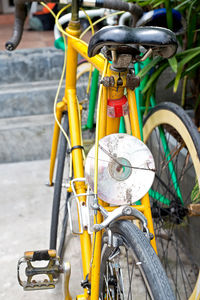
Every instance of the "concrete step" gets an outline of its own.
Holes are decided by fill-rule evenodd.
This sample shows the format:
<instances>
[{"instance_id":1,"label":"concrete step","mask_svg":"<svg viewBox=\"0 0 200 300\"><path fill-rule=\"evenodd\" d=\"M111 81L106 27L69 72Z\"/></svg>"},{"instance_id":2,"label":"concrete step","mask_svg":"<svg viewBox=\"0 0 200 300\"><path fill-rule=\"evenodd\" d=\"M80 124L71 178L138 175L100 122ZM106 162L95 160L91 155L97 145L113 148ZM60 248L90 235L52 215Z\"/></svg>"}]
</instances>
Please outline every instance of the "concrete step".
<instances>
[{"instance_id":1,"label":"concrete step","mask_svg":"<svg viewBox=\"0 0 200 300\"><path fill-rule=\"evenodd\" d=\"M19 82L28 82L44 80L58 80L61 74L63 65L64 55L63 51L50 47L48 48L29 49L17 50L13 52L0 51L0 85L5 84Z\"/></svg>"},{"instance_id":2,"label":"concrete step","mask_svg":"<svg viewBox=\"0 0 200 300\"><path fill-rule=\"evenodd\" d=\"M58 86L59 80L51 80L49 81L42 81L22 83L5 84L0 86L0 108L1 106L0 114L0 118L14 117L31 115L44 114L49 114L53 112L53 105ZM59 92L62 98L64 94L64 85Z\"/></svg>"},{"instance_id":3,"label":"concrete step","mask_svg":"<svg viewBox=\"0 0 200 300\"><path fill-rule=\"evenodd\" d=\"M5 163L9 163L25 161L41 160L50 158L52 139L53 135L54 123L54 118L53 114L43 114L39 115L25 116L9 118L4 118L0 119L0 164ZM83 131L83 140L90 140L94 138L94 132L86 130L87 131ZM86 151L90 146L90 142L85 145Z\"/></svg>"},{"instance_id":4,"label":"concrete step","mask_svg":"<svg viewBox=\"0 0 200 300\"><path fill-rule=\"evenodd\" d=\"M46 114L42 115L37 115L20 117L0 119L0 163L16 162L23 161L27 161L43 159L47 159L50 157L50 153L52 138L54 123L54 119L53 114Z\"/></svg>"}]
</instances>

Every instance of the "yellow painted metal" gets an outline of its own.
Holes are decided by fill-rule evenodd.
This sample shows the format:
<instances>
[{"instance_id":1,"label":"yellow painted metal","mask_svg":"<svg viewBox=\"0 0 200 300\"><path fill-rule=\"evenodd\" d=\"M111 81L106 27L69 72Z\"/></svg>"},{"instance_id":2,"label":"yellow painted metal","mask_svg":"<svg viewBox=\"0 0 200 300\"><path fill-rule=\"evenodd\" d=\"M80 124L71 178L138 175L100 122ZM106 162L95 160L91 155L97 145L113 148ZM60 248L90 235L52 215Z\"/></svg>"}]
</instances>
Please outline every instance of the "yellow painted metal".
<instances>
[{"instance_id":1,"label":"yellow painted metal","mask_svg":"<svg viewBox=\"0 0 200 300\"><path fill-rule=\"evenodd\" d=\"M110 118L108 115L107 117L107 122L106 135L110 135L109 134L120 132L119 131L120 118Z\"/></svg>"},{"instance_id":2,"label":"yellow painted metal","mask_svg":"<svg viewBox=\"0 0 200 300\"><path fill-rule=\"evenodd\" d=\"M52 185L53 183L53 177L55 162L57 152L58 142L59 137L60 129L57 123L58 122L55 122L53 136L51 152L50 162L49 179L49 185ZM65 109L66 111L66 105L63 103L65 102L60 102L57 104L56 111L56 115L59 122L60 124L61 122L62 114Z\"/></svg>"},{"instance_id":3,"label":"yellow painted metal","mask_svg":"<svg viewBox=\"0 0 200 300\"><path fill-rule=\"evenodd\" d=\"M137 109L135 94L135 92L129 89L128 90L128 95L129 113L130 117L132 134L139 139L141 139L139 124ZM151 240L151 244L157 254L157 249L156 244L154 231L153 224L152 216L151 211L150 201L148 193L142 198L141 202L142 204L145 208L143 213L147 219L149 231L153 234L154 238Z\"/></svg>"},{"instance_id":4,"label":"yellow painted metal","mask_svg":"<svg viewBox=\"0 0 200 300\"><path fill-rule=\"evenodd\" d=\"M107 88L103 86L103 93L101 103L100 120L99 137L99 139L103 138L106 134L107 118L107 101L108 97Z\"/></svg>"},{"instance_id":5,"label":"yellow painted metal","mask_svg":"<svg viewBox=\"0 0 200 300\"><path fill-rule=\"evenodd\" d=\"M137 111L137 107L136 103L135 92L129 89L127 90L128 94L128 99L129 111L130 121L131 125L132 135L140 139L141 139L140 132L138 116Z\"/></svg>"},{"instance_id":6,"label":"yellow painted metal","mask_svg":"<svg viewBox=\"0 0 200 300\"><path fill-rule=\"evenodd\" d=\"M99 283L100 275L101 249L102 232L100 231L98 232L93 234L93 245L94 249L93 256L91 274L91 299L94 300L98 300L99 298ZM102 221L102 216L99 211L98 213L97 211L97 221L96 219L95 223L101 223Z\"/></svg>"},{"instance_id":7,"label":"yellow painted metal","mask_svg":"<svg viewBox=\"0 0 200 300\"><path fill-rule=\"evenodd\" d=\"M103 84L100 85L100 86L98 98L98 103L96 123L96 127L95 148L95 159L94 182L94 193L97 198L98 176L98 149L100 134L105 134L106 122L106 115L107 107L106 102L107 92L104 88ZM99 291L100 269L100 265L101 259L100 261L101 253L101 245L102 233L101 231L99 232L94 232L93 235L93 251L92 255L91 276L91 298L94 300L98 300L99 296ZM102 222L102 216L101 214L98 210L95 215L94 221L98 224ZM109 61L105 60L102 76L103 78L106 74L106 73L108 66L108 62ZM103 113L102 117L103 117L102 123L101 120L101 112ZM104 130L100 133L100 126ZM99 201L99 204L102 205L101 201ZM103 91L104 89L104 93L103 95Z\"/></svg>"},{"instance_id":8,"label":"yellow painted metal","mask_svg":"<svg viewBox=\"0 0 200 300\"><path fill-rule=\"evenodd\" d=\"M92 63L92 65L102 73L104 67L104 63L105 59L103 56L104 55L96 55L95 57L89 58L87 55L87 49L88 49L87 45L84 44L79 41L70 39L70 43L71 47L79 53L80 53L80 55L87 59L88 62ZM68 44L69 46L69 41Z\"/></svg>"},{"instance_id":9,"label":"yellow painted metal","mask_svg":"<svg viewBox=\"0 0 200 300\"><path fill-rule=\"evenodd\" d=\"M193 292L190 297L189 300L200 300L200 270L199 273L197 281L194 289Z\"/></svg>"},{"instance_id":10,"label":"yellow painted metal","mask_svg":"<svg viewBox=\"0 0 200 300\"><path fill-rule=\"evenodd\" d=\"M135 208L139 211L144 212L145 208L145 206L143 205L131 205L131 207ZM111 212L117 208L119 207L117 206L104 206L105 209L109 212Z\"/></svg>"},{"instance_id":11,"label":"yellow painted metal","mask_svg":"<svg viewBox=\"0 0 200 300\"><path fill-rule=\"evenodd\" d=\"M153 235L154 236L152 240L151 239L151 244L157 254L157 252L156 241L155 236L153 224L153 221L151 212L151 208L150 203L149 195L148 193L142 198L141 202L143 206L144 204L145 209L143 213L147 220L148 224L148 228L149 230Z\"/></svg>"},{"instance_id":12,"label":"yellow painted metal","mask_svg":"<svg viewBox=\"0 0 200 300\"><path fill-rule=\"evenodd\" d=\"M76 298L76 300L87 300L89 297L88 293L87 296L84 294L80 294L82 295L77 295Z\"/></svg>"},{"instance_id":13,"label":"yellow painted metal","mask_svg":"<svg viewBox=\"0 0 200 300\"><path fill-rule=\"evenodd\" d=\"M67 100L67 104L69 120L69 128L71 140L71 147L80 146L82 141L81 136L81 132L79 116L78 106L76 94L76 80L77 60L78 56L77 52L73 49L72 45L72 38L68 38L68 52L67 61L66 78L65 99ZM84 279L89 272L91 256L91 240L88 233L85 229L83 233L80 237L81 247L82 260L83 268L83 273ZM74 174L74 178L84 178L84 173L83 160L82 149L78 148L72 151L72 157ZM77 194L86 192L86 185L82 182L77 182L75 186ZM75 30L72 26L66 30L72 35L77 36L79 35L79 31ZM79 197L79 202L86 202L85 196L81 196L83 197Z\"/></svg>"},{"instance_id":14,"label":"yellow painted metal","mask_svg":"<svg viewBox=\"0 0 200 300\"><path fill-rule=\"evenodd\" d=\"M112 99L113 100L122 98L124 95L124 87L119 87L116 86L108 88L108 99ZM114 74L110 75L113 76L115 79L115 86L118 78L119 78L118 74L117 77L115 72Z\"/></svg>"},{"instance_id":15,"label":"yellow painted metal","mask_svg":"<svg viewBox=\"0 0 200 300\"><path fill-rule=\"evenodd\" d=\"M124 116L125 125L126 131L127 134L131 135L132 131L131 133L131 126L129 116L128 114Z\"/></svg>"}]
</instances>

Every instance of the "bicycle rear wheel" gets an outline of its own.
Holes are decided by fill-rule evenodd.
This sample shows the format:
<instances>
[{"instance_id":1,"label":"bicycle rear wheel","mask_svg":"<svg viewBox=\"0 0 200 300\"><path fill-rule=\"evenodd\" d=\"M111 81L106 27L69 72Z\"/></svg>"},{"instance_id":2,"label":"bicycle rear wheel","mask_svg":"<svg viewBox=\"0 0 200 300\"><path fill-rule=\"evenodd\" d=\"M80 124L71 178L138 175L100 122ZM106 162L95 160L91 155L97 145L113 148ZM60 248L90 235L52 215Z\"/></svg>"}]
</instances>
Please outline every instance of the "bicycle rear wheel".
<instances>
[{"instance_id":1,"label":"bicycle rear wheel","mask_svg":"<svg viewBox=\"0 0 200 300\"><path fill-rule=\"evenodd\" d=\"M69 172L70 164L70 156L68 151L68 145L65 137L61 131L60 136L57 163L57 167L54 188L53 202L52 211L51 223L50 236L50 249L54 249L57 250L57 253L61 260L63 259L64 251L65 240L67 231L68 219L68 202L71 194L67 190L67 184L70 180L69 176L70 176ZM63 125L62 123L63 128L68 135L68 131L69 133L68 124L68 117L66 113L63 116Z\"/></svg>"},{"instance_id":2,"label":"bicycle rear wheel","mask_svg":"<svg viewBox=\"0 0 200 300\"><path fill-rule=\"evenodd\" d=\"M104 299L155 299L160 300L175 299L170 286L166 275L163 269L158 257L151 246L150 243L141 231L130 221L118 221L111 225L110 228L115 246L108 246L108 238L106 234L103 237L102 251L100 275L100 283L99 298L103 300Z\"/></svg>"},{"instance_id":3,"label":"bicycle rear wheel","mask_svg":"<svg viewBox=\"0 0 200 300\"><path fill-rule=\"evenodd\" d=\"M196 230L200 225L200 218L197 216L189 216L189 205L198 202L200 197L199 193L200 169L200 136L196 128L183 109L172 103L162 103L153 108L147 116L144 122L144 140L154 156L156 168L156 176L152 187L149 193L154 221L154 227L159 256L162 262L168 276L173 284L177 299L188 299L192 292L196 282L199 271L200 261L200 242L199 235Z\"/></svg>"}]
</instances>

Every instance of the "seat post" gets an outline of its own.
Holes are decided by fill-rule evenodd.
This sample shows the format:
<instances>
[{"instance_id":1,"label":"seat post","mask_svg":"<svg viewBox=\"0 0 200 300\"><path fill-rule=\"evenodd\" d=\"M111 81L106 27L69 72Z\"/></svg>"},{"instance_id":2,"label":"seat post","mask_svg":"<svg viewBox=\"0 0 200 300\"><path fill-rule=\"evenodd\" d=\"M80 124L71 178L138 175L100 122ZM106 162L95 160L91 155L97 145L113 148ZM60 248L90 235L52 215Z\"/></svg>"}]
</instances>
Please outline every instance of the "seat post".
<instances>
[{"instance_id":1,"label":"seat post","mask_svg":"<svg viewBox=\"0 0 200 300\"><path fill-rule=\"evenodd\" d=\"M78 21L79 19L79 0L72 0L72 14L71 21Z\"/></svg>"}]
</instances>

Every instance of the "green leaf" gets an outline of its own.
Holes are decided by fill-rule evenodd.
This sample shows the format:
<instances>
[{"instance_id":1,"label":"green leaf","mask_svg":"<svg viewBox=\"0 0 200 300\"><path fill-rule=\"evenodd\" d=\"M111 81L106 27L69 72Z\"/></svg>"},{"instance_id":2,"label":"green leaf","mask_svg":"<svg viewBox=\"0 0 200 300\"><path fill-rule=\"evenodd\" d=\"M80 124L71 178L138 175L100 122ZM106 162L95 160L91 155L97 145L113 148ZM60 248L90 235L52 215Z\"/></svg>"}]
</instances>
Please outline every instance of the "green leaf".
<instances>
[{"instance_id":1,"label":"green leaf","mask_svg":"<svg viewBox=\"0 0 200 300\"><path fill-rule=\"evenodd\" d=\"M190 67L186 69L186 72L190 72L199 66L200 66L200 61Z\"/></svg>"},{"instance_id":2,"label":"green leaf","mask_svg":"<svg viewBox=\"0 0 200 300\"><path fill-rule=\"evenodd\" d=\"M186 64L196 56L200 54L200 50L196 51L194 53L190 53L180 61L178 68L177 73L175 80L174 87L174 92L176 92L180 81L181 75L183 71L183 69L185 65Z\"/></svg>"},{"instance_id":3,"label":"green leaf","mask_svg":"<svg viewBox=\"0 0 200 300\"><path fill-rule=\"evenodd\" d=\"M175 7L176 10L180 9L180 8L186 4L191 2L191 0L187 0L185 1L184 1Z\"/></svg>"},{"instance_id":4,"label":"green leaf","mask_svg":"<svg viewBox=\"0 0 200 300\"><path fill-rule=\"evenodd\" d=\"M169 63L174 73L177 73L178 64L175 56L169 59L168 60Z\"/></svg>"},{"instance_id":5,"label":"green leaf","mask_svg":"<svg viewBox=\"0 0 200 300\"><path fill-rule=\"evenodd\" d=\"M191 53L192 55L192 53L197 51L198 52L200 53L200 47L196 47L194 48L189 49L182 51L184 52L177 53L176 56L178 58L186 55Z\"/></svg>"},{"instance_id":6,"label":"green leaf","mask_svg":"<svg viewBox=\"0 0 200 300\"><path fill-rule=\"evenodd\" d=\"M167 89L174 85L174 82L175 78L169 82L165 88Z\"/></svg>"},{"instance_id":7,"label":"green leaf","mask_svg":"<svg viewBox=\"0 0 200 300\"><path fill-rule=\"evenodd\" d=\"M173 30L173 21L172 8L171 4L169 0L165 0L166 16L167 21L167 25L170 30Z\"/></svg>"},{"instance_id":8,"label":"green leaf","mask_svg":"<svg viewBox=\"0 0 200 300\"><path fill-rule=\"evenodd\" d=\"M161 57L157 57L154 59L140 71L140 72L136 75L140 77L140 78L145 76L150 70L158 64L158 62L160 62L162 58Z\"/></svg>"},{"instance_id":9,"label":"green leaf","mask_svg":"<svg viewBox=\"0 0 200 300\"><path fill-rule=\"evenodd\" d=\"M197 19L196 15L193 15L191 19L188 20L187 27L187 48L193 48L194 37L195 31L197 24Z\"/></svg>"},{"instance_id":10,"label":"green leaf","mask_svg":"<svg viewBox=\"0 0 200 300\"><path fill-rule=\"evenodd\" d=\"M163 4L164 1L161 0L159 1L153 5L153 9L154 8L162 4Z\"/></svg>"},{"instance_id":11,"label":"green leaf","mask_svg":"<svg viewBox=\"0 0 200 300\"><path fill-rule=\"evenodd\" d=\"M192 203L199 203L200 201L200 191L198 182L196 179L196 183L194 187L193 188L191 195L191 199Z\"/></svg>"},{"instance_id":12,"label":"green leaf","mask_svg":"<svg viewBox=\"0 0 200 300\"><path fill-rule=\"evenodd\" d=\"M168 65L168 63L165 63L157 69L151 76L145 87L142 91L142 93L145 93L150 87L158 78L160 75Z\"/></svg>"},{"instance_id":13,"label":"green leaf","mask_svg":"<svg viewBox=\"0 0 200 300\"><path fill-rule=\"evenodd\" d=\"M188 12L187 17L187 22L189 25L190 20L191 12L194 5L197 0L195 0L191 2Z\"/></svg>"}]
</instances>

